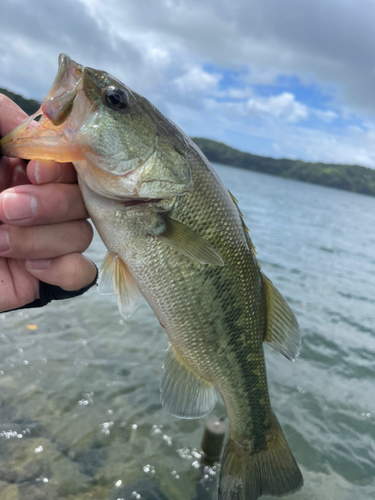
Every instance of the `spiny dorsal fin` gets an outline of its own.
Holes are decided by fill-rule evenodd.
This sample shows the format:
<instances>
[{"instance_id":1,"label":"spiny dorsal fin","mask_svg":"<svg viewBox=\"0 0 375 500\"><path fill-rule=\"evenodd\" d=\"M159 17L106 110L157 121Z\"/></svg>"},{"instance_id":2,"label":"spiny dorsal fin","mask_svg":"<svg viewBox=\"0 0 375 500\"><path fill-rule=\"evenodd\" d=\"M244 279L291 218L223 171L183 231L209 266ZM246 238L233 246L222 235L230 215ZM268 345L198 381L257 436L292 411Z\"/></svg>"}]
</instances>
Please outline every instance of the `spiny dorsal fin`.
<instances>
[{"instance_id":1,"label":"spiny dorsal fin","mask_svg":"<svg viewBox=\"0 0 375 500\"><path fill-rule=\"evenodd\" d=\"M192 371L180 358L173 347L169 346L164 366L164 372L161 384L161 400L163 408L169 413L180 418L196 418L204 416L212 410L216 403L217 397L215 387L210 383Z\"/></svg>"},{"instance_id":2,"label":"spiny dorsal fin","mask_svg":"<svg viewBox=\"0 0 375 500\"><path fill-rule=\"evenodd\" d=\"M128 318L136 308L139 302L139 294L138 289L124 262L117 255L107 252L107 253L100 267L99 282L98 290L100 294L109 294L114 292L117 297L117 301L120 313L124 318Z\"/></svg>"},{"instance_id":3,"label":"spiny dorsal fin","mask_svg":"<svg viewBox=\"0 0 375 500\"><path fill-rule=\"evenodd\" d=\"M269 279L262 273L262 276L265 289L267 314L267 326L264 341L291 361L295 360L299 353L301 341L300 338L300 330L296 318L285 300Z\"/></svg>"},{"instance_id":4,"label":"spiny dorsal fin","mask_svg":"<svg viewBox=\"0 0 375 500\"><path fill-rule=\"evenodd\" d=\"M232 199L234 203L238 206L238 201L230 191L228 189L228 192Z\"/></svg>"},{"instance_id":5,"label":"spiny dorsal fin","mask_svg":"<svg viewBox=\"0 0 375 500\"><path fill-rule=\"evenodd\" d=\"M162 216L166 227L165 231L155 237L160 239L175 250L195 261L199 263L212 265L223 266L224 264L223 260L213 247L203 238L184 224L163 214Z\"/></svg>"},{"instance_id":6,"label":"spiny dorsal fin","mask_svg":"<svg viewBox=\"0 0 375 500\"><path fill-rule=\"evenodd\" d=\"M250 237L250 233L244 221L243 215L239 207L238 202L238 201L228 189L228 192L238 211L240 216L243 227L244 230L248 240L250 247L254 254L257 254L255 247Z\"/></svg>"}]
</instances>

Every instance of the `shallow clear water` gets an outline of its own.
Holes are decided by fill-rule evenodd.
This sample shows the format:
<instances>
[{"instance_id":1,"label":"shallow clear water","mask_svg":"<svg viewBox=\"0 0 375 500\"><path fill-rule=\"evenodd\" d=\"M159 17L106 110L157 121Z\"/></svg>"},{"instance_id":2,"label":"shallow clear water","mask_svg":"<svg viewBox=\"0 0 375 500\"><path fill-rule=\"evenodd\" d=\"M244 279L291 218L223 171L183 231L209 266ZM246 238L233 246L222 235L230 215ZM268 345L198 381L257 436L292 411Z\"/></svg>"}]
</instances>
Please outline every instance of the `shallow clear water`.
<instances>
[{"instance_id":1,"label":"shallow clear water","mask_svg":"<svg viewBox=\"0 0 375 500\"><path fill-rule=\"evenodd\" d=\"M205 422L214 415L221 416L226 412L221 402L206 419L183 420L172 417L160 408L159 385L167 340L166 334L144 301L127 323L121 319L113 296L101 296L92 290L82 297L50 305L42 310L8 313L0 317L0 498L14 499L125 500L135 499L194 500L200 473L198 466L198 451ZM305 478L305 488L293 497L297 500L369 500L375 493L375 198L216 165L216 169L226 185L238 199L264 271L284 295L298 317L303 337L301 354L297 362L291 363L266 346L269 387L273 406ZM106 251L97 236L87 255L99 264ZM206 488L217 479L218 470L204 470Z\"/></svg>"}]
</instances>

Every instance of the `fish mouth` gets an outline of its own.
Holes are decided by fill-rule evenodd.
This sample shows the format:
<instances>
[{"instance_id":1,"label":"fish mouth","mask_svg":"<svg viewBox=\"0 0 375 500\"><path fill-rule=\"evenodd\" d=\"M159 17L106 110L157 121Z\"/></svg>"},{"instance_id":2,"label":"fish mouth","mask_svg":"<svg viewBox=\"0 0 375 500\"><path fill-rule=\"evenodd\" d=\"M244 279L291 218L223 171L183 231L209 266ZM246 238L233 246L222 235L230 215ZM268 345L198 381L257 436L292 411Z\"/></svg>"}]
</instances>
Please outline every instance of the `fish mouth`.
<instances>
[{"instance_id":1,"label":"fish mouth","mask_svg":"<svg viewBox=\"0 0 375 500\"><path fill-rule=\"evenodd\" d=\"M68 89L71 89L81 80L84 68L81 64L76 63L75 61L71 60L69 56L65 54L60 54L58 58L58 71L50 90L46 96L46 100L60 95Z\"/></svg>"},{"instance_id":2,"label":"fish mouth","mask_svg":"<svg viewBox=\"0 0 375 500\"><path fill-rule=\"evenodd\" d=\"M64 162L76 161L79 157L78 152L71 147L70 139L75 132L72 128L65 127L82 83L83 66L73 61L65 54L60 54L58 61L58 73L47 95L38 111L29 117L25 121L6 135L0 141L0 154L11 157L30 159L43 159ZM40 117L40 122L34 122L35 118Z\"/></svg>"}]
</instances>

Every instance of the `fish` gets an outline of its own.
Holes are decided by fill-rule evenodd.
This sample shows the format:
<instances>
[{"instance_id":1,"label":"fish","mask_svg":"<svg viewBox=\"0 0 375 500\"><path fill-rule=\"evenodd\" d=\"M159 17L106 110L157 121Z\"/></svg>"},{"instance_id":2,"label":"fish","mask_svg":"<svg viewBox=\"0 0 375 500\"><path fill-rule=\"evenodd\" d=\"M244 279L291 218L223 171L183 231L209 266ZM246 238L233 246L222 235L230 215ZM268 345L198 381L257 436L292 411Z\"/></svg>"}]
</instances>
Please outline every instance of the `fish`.
<instances>
[{"instance_id":1,"label":"fish","mask_svg":"<svg viewBox=\"0 0 375 500\"><path fill-rule=\"evenodd\" d=\"M1 152L5 156L73 162L86 208L108 251L100 268L99 293L116 293L120 313L126 318L134 311L142 294L168 335L169 341L160 388L162 407L171 414L183 418L197 418L208 414L214 407L219 393L225 405L228 417L228 433L222 458L218 495L219 500L255 500L264 495L283 496L297 491L303 486L303 477L270 404L263 346L264 341L291 361L295 360L300 350L300 330L294 314L280 293L261 270L251 238L235 198L225 187L205 156L191 140L150 102L106 72L82 66L61 53L58 62L58 73L40 109L0 141ZM29 126L36 116L41 116L37 126Z\"/></svg>"}]
</instances>

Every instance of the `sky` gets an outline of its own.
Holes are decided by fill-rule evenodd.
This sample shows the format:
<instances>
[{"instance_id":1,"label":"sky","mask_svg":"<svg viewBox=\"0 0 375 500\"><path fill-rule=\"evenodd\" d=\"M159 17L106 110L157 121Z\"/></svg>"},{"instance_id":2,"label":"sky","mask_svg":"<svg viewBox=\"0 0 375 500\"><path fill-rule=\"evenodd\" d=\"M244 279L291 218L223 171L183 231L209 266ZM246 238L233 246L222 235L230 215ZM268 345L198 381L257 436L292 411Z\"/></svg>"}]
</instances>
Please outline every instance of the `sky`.
<instances>
[{"instance_id":1,"label":"sky","mask_svg":"<svg viewBox=\"0 0 375 500\"><path fill-rule=\"evenodd\" d=\"M261 155L321 162L358 164L375 168L375 0L104 0L2 0L0 7L0 86L29 98L43 100L56 74L58 53L64 52L80 64L108 71L124 83L146 97L190 136L209 138L224 142L238 149Z\"/></svg>"}]
</instances>

